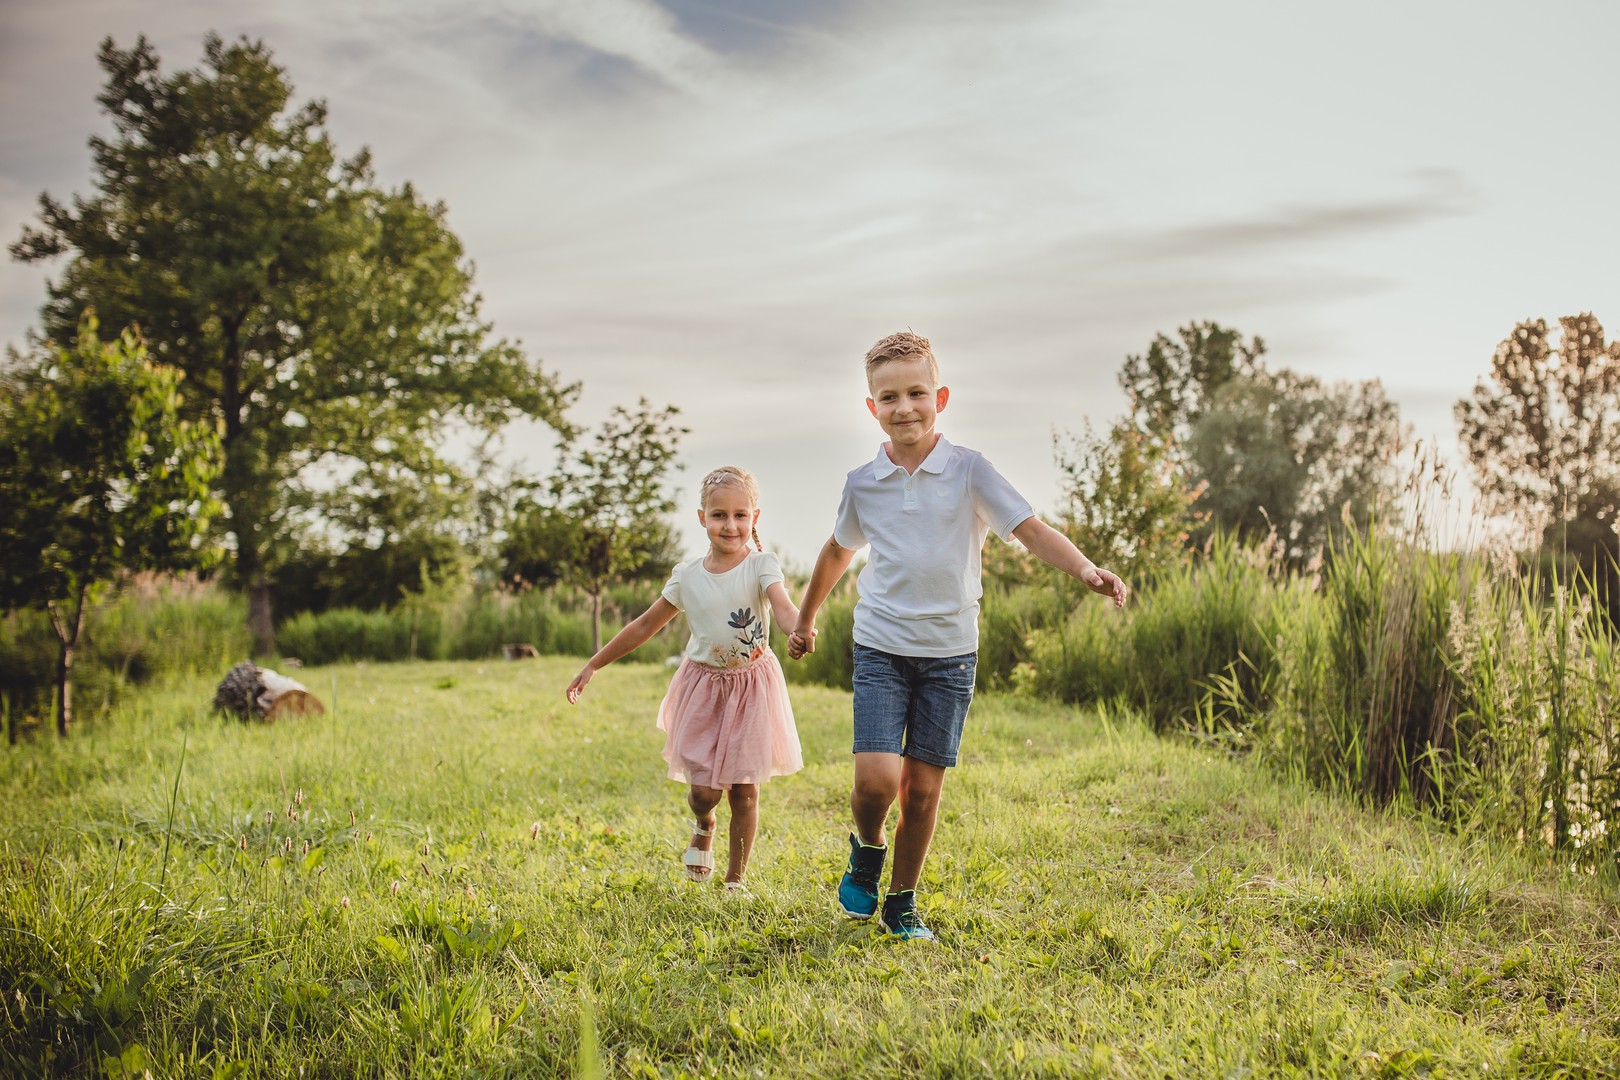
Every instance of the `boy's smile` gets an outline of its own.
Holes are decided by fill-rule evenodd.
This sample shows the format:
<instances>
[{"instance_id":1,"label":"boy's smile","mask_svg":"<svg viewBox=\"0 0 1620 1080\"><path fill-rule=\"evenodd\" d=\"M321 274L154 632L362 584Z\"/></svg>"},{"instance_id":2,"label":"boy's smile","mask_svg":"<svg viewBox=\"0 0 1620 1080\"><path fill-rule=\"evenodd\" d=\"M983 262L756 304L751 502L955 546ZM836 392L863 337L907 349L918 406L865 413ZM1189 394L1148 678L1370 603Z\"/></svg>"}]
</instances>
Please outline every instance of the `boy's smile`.
<instances>
[{"instance_id":1,"label":"boy's smile","mask_svg":"<svg viewBox=\"0 0 1620 1080\"><path fill-rule=\"evenodd\" d=\"M945 408L949 395L948 387L935 386L926 357L913 357L884 363L873 371L870 382L871 397L867 399L868 407L891 442L893 449L907 456L918 451L925 454L934 445L937 414Z\"/></svg>"}]
</instances>

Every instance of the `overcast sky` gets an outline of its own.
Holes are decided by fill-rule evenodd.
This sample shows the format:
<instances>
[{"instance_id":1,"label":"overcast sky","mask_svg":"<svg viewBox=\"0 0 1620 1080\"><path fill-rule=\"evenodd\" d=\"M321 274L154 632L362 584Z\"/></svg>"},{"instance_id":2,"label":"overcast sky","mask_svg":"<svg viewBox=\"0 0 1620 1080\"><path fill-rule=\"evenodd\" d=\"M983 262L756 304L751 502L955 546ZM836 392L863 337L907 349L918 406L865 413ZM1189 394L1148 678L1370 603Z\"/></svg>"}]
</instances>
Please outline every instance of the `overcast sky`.
<instances>
[{"instance_id":1,"label":"overcast sky","mask_svg":"<svg viewBox=\"0 0 1620 1080\"><path fill-rule=\"evenodd\" d=\"M1057 503L1051 432L1105 424L1125 407L1115 377L1124 357L1189 320L1214 320L1267 339L1271 362L1332 379L1380 379L1416 432L1456 453L1451 413L1517 320L1592 311L1620 336L1620 5L1610 0L1373 0L1333 6L1269 0L1061 3L797 3L779 0L396 0L392 2L4 0L0 22L0 225L13 241L45 190L60 198L89 191L88 136L108 129L96 106L99 40L150 37L168 69L199 65L205 32L264 39L303 99L325 98L339 151L371 147L380 179L446 201L499 334L518 339L547 368L585 384L576 419L595 424L614 403L676 403L689 427L678 484L693 555L702 536L687 505L704 470L734 462L760 476L766 542L805 566L829 531L844 472L874 454L881 434L863 406L862 354L881 335L907 326L932 338L953 398L940 423L950 439L983 450L1041 511ZM0 341L16 343L36 324L48 267L0 266ZM513 454L544 470L554 441L544 430L514 433Z\"/></svg>"}]
</instances>

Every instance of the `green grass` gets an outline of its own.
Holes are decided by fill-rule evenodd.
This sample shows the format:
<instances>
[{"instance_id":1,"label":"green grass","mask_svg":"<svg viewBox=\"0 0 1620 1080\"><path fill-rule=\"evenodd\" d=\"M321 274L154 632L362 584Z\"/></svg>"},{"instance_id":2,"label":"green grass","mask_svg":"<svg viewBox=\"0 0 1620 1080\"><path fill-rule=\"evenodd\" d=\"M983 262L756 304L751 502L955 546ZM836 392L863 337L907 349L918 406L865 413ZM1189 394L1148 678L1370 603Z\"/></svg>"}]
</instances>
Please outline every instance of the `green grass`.
<instances>
[{"instance_id":1,"label":"green grass","mask_svg":"<svg viewBox=\"0 0 1620 1080\"><path fill-rule=\"evenodd\" d=\"M209 716L210 679L135 694L68 745L41 740L0 757L0 1075L307 1076L1257 1076L1620 1076L1620 912L1596 880L1527 864L1520 853L1336 799L1188 743L1155 739L1138 720L1011 697L983 697L970 718L963 764L949 780L922 901L941 943L893 945L834 915L831 900L847 832L848 696L831 688L794 687L807 769L766 786L747 902L681 880L683 790L665 780L652 717L668 674L658 665L619 664L601 673L578 708L561 698L577 660L306 668L300 677L332 707L327 715L258 728Z\"/></svg>"}]
</instances>

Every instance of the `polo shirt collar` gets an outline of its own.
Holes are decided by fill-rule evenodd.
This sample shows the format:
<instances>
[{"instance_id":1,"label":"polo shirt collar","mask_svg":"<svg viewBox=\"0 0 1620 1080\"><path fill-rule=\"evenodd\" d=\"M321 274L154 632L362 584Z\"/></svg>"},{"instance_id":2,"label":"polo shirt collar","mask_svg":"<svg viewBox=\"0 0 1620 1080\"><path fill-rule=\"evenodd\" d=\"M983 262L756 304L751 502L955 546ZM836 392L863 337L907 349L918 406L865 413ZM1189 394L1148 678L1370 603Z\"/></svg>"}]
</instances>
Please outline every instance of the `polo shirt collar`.
<instances>
[{"instance_id":1,"label":"polo shirt collar","mask_svg":"<svg viewBox=\"0 0 1620 1080\"><path fill-rule=\"evenodd\" d=\"M933 449L920 465L918 469L937 475L942 474L944 470L953 446L942 434ZM872 464L874 478L880 480L897 471L903 471L902 467L892 461L884 448L884 444L880 444L877 454Z\"/></svg>"}]
</instances>

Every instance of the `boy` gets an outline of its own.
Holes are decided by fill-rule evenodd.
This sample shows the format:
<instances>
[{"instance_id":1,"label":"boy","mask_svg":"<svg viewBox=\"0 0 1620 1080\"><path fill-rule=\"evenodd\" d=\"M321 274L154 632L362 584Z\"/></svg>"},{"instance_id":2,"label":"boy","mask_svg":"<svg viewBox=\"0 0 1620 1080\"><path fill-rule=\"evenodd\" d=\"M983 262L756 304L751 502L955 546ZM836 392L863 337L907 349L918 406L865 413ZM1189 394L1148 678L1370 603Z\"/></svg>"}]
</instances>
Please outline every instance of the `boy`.
<instances>
[{"instance_id":1,"label":"boy","mask_svg":"<svg viewBox=\"0 0 1620 1080\"><path fill-rule=\"evenodd\" d=\"M871 544L870 559L858 578L859 597L854 616L854 782L850 802L857 832L850 837L851 855L836 895L844 914L863 921L878 912L880 879L887 852L884 833L888 812L897 800L900 804L889 890L881 905L880 928L899 939L935 939L916 909L915 888L932 838L946 769L956 764L960 738L974 688L982 547L988 531L1021 542L1032 554L1123 606L1128 590L1117 576L1092 564L1063 534L1047 525L979 453L951 445L935 428L949 398L927 339L906 331L882 338L867 354L868 408L888 438L873 461L848 473L832 537L820 551L788 644L791 658L814 650L815 615L861 546Z\"/></svg>"}]
</instances>

